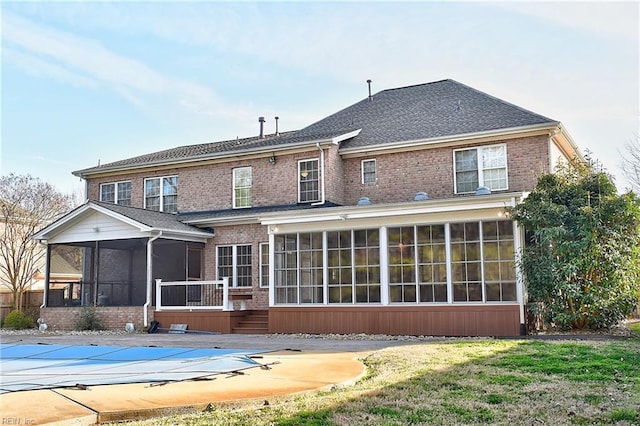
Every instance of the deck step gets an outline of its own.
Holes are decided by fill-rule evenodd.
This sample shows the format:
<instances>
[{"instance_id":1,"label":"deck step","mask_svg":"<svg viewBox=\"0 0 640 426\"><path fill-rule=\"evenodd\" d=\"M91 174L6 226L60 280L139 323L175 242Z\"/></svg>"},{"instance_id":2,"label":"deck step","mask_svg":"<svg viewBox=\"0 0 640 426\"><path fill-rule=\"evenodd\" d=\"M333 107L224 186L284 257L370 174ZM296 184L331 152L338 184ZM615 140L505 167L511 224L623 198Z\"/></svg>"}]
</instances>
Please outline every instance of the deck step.
<instances>
[{"instance_id":1,"label":"deck step","mask_svg":"<svg viewBox=\"0 0 640 426\"><path fill-rule=\"evenodd\" d=\"M238 322L237 326L232 329L233 334L268 334L268 311L264 311L252 311L246 315L243 319Z\"/></svg>"}]
</instances>

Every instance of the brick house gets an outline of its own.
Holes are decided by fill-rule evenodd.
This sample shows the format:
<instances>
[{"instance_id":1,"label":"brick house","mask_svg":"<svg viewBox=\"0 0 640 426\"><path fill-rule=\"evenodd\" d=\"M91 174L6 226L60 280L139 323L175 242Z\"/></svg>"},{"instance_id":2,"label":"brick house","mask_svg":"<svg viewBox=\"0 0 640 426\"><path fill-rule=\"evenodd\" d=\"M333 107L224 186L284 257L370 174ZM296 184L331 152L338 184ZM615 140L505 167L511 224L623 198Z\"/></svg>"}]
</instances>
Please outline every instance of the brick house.
<instances>
[{"instance_id":1,"label":"brick house","mask_svg":"<svg viewBox=\"0 0 640 426\"><path fill-rule=\"evenodd\" d=\"M50 288L41 315L52 327L69 328L82 305L95 305L107 326L120 329L128 321L142 329L154 319L166 327L170 324L188 324L189 329L228 332L319 333L367 333L474 336L522 334L525 324L526 291L515 258L523 243L523 230L508 217L507 209L519 203L534 186L540 173L552 171L558 163L583 158L562 124L449 79L413 86L384 90L300 130L264 135L261 117L259 136L176 148L76 171L75 175L86 180L87 202L34 236L48 244L49 256L61 247L74 247L84 259L83 280L62 291ZM224 295L205 301L224 288ZM228 277L225 285L215 280Z\"/></svg>"}]
</instances>

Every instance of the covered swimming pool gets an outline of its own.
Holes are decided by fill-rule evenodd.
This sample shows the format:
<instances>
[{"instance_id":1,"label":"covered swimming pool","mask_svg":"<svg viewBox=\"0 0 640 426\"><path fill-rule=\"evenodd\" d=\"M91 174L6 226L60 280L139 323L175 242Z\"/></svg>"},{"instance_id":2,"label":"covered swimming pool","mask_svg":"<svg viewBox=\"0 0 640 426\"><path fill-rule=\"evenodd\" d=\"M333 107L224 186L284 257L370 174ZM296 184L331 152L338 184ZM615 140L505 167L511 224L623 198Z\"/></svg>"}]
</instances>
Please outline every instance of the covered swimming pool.
<instances>
[{"instance_id":1,"label":"covered swimming pool","mask_svg":"<svg viewBox=\"0 0 640 426\"><path fill-rule=\"evenodd\" d=\"M47 344L0 344L0 393L66 387L82 388L95 385L138 383L161 383L190 380L206 380L220 374L232 374L246 369L264 366L251 357L268 351L258 350L207 348L150 347L90 346Z\"/></svg>"}]
</instances>

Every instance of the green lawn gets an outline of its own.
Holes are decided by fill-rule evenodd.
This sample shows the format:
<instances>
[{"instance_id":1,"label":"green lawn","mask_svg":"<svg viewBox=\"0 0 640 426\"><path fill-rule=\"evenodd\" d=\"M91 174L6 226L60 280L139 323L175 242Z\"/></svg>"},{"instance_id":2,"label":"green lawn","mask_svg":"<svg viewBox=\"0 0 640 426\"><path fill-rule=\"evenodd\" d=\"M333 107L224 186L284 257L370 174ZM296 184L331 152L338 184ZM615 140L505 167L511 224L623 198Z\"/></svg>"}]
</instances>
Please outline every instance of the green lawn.
<instances>
[{"instance_id":1,"label":"green lawn","mask_svg":"<svg viewBox=\"0 0 640 426\"><path fill-rule=\"evenodd\" d=\"M270 400L267 406L263 400L216 407L206 412L158 419L137 423L147 425L175 424L202 425L393 425L429 424L576 425L606 424L640 425L640 339L610 340L558 341L470 339L453 339L448 342L416 344L377 351L364 360L368 373L354 385L321 392Z\"/></svg>"}]
</instances>

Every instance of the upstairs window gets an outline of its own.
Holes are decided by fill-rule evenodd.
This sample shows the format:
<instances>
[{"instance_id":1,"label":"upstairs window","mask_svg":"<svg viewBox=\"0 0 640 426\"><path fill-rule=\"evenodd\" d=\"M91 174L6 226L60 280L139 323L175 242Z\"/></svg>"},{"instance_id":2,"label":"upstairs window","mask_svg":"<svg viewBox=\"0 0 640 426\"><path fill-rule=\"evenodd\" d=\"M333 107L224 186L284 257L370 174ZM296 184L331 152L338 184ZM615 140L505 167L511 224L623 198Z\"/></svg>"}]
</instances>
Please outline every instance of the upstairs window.
<instances>
[{"instance_id":1,"label":"upstairs window","mask_svg":"<svg viewBox=\"0 0 640 426\"><path fill-rule=\"evenodd\" d=\"M178 176L167 176L169 177L150 178L145 180L145 208L151 210L173 213L177 213L177 203L178 193L177 189L178 181Z\"/></svg>"},{"instance_id":2,"label":"upstairs window","mask_svg":"<svg viewBox=\"0 0 640 426\"><path fill-rule=\"evenodd\" d=\"M303 203L319 201L319 159L313 159L311 160L298 161L299 191L299 202Z\"/></svg>"},{"instance_id":3,"label":"upstairs window","mask_svg":"<svg viewBox=\"0 0 640 426\"><path fill-rule=\"evenodd\" d=\"M506 144L492 146L459 150L454 151L455 186L457 194L474 192L479 186L485 186L492 190L503 190L508 189L507 168L507 155Z\"/></svg>"},{"instance_id":4,"label":"upstairs window","mask_svg":"<svg viewBox=\"0 0 640 426\"><path fill-rule=\"evenodd\" d=\"M377 179L376 174L376 159L369 159L367 160L362 160L361 165L362 184L375 184Z\"/></svg>"},{"instance_id":5,"label":"upstairs window","mask_svg":"<svg viewBox=\"0 0 640 426\"><path fill-rule=\"evenodd\" d=\"M125 181L123 182L109 183L100 185L100 201L129 206L131 205L131 181Z\"/></svg>"},{"instance_id":6,"label":"upstairs window","mask_svg":"<svg viewBox=\"0 0 640 426\"><path fill-rule=\"evenodd\" d=\"M252 182L252 167L242 167L233 169L233 208L244 208L251 207L252 202L251 198Z\"/></svg>"}]
</instances>

